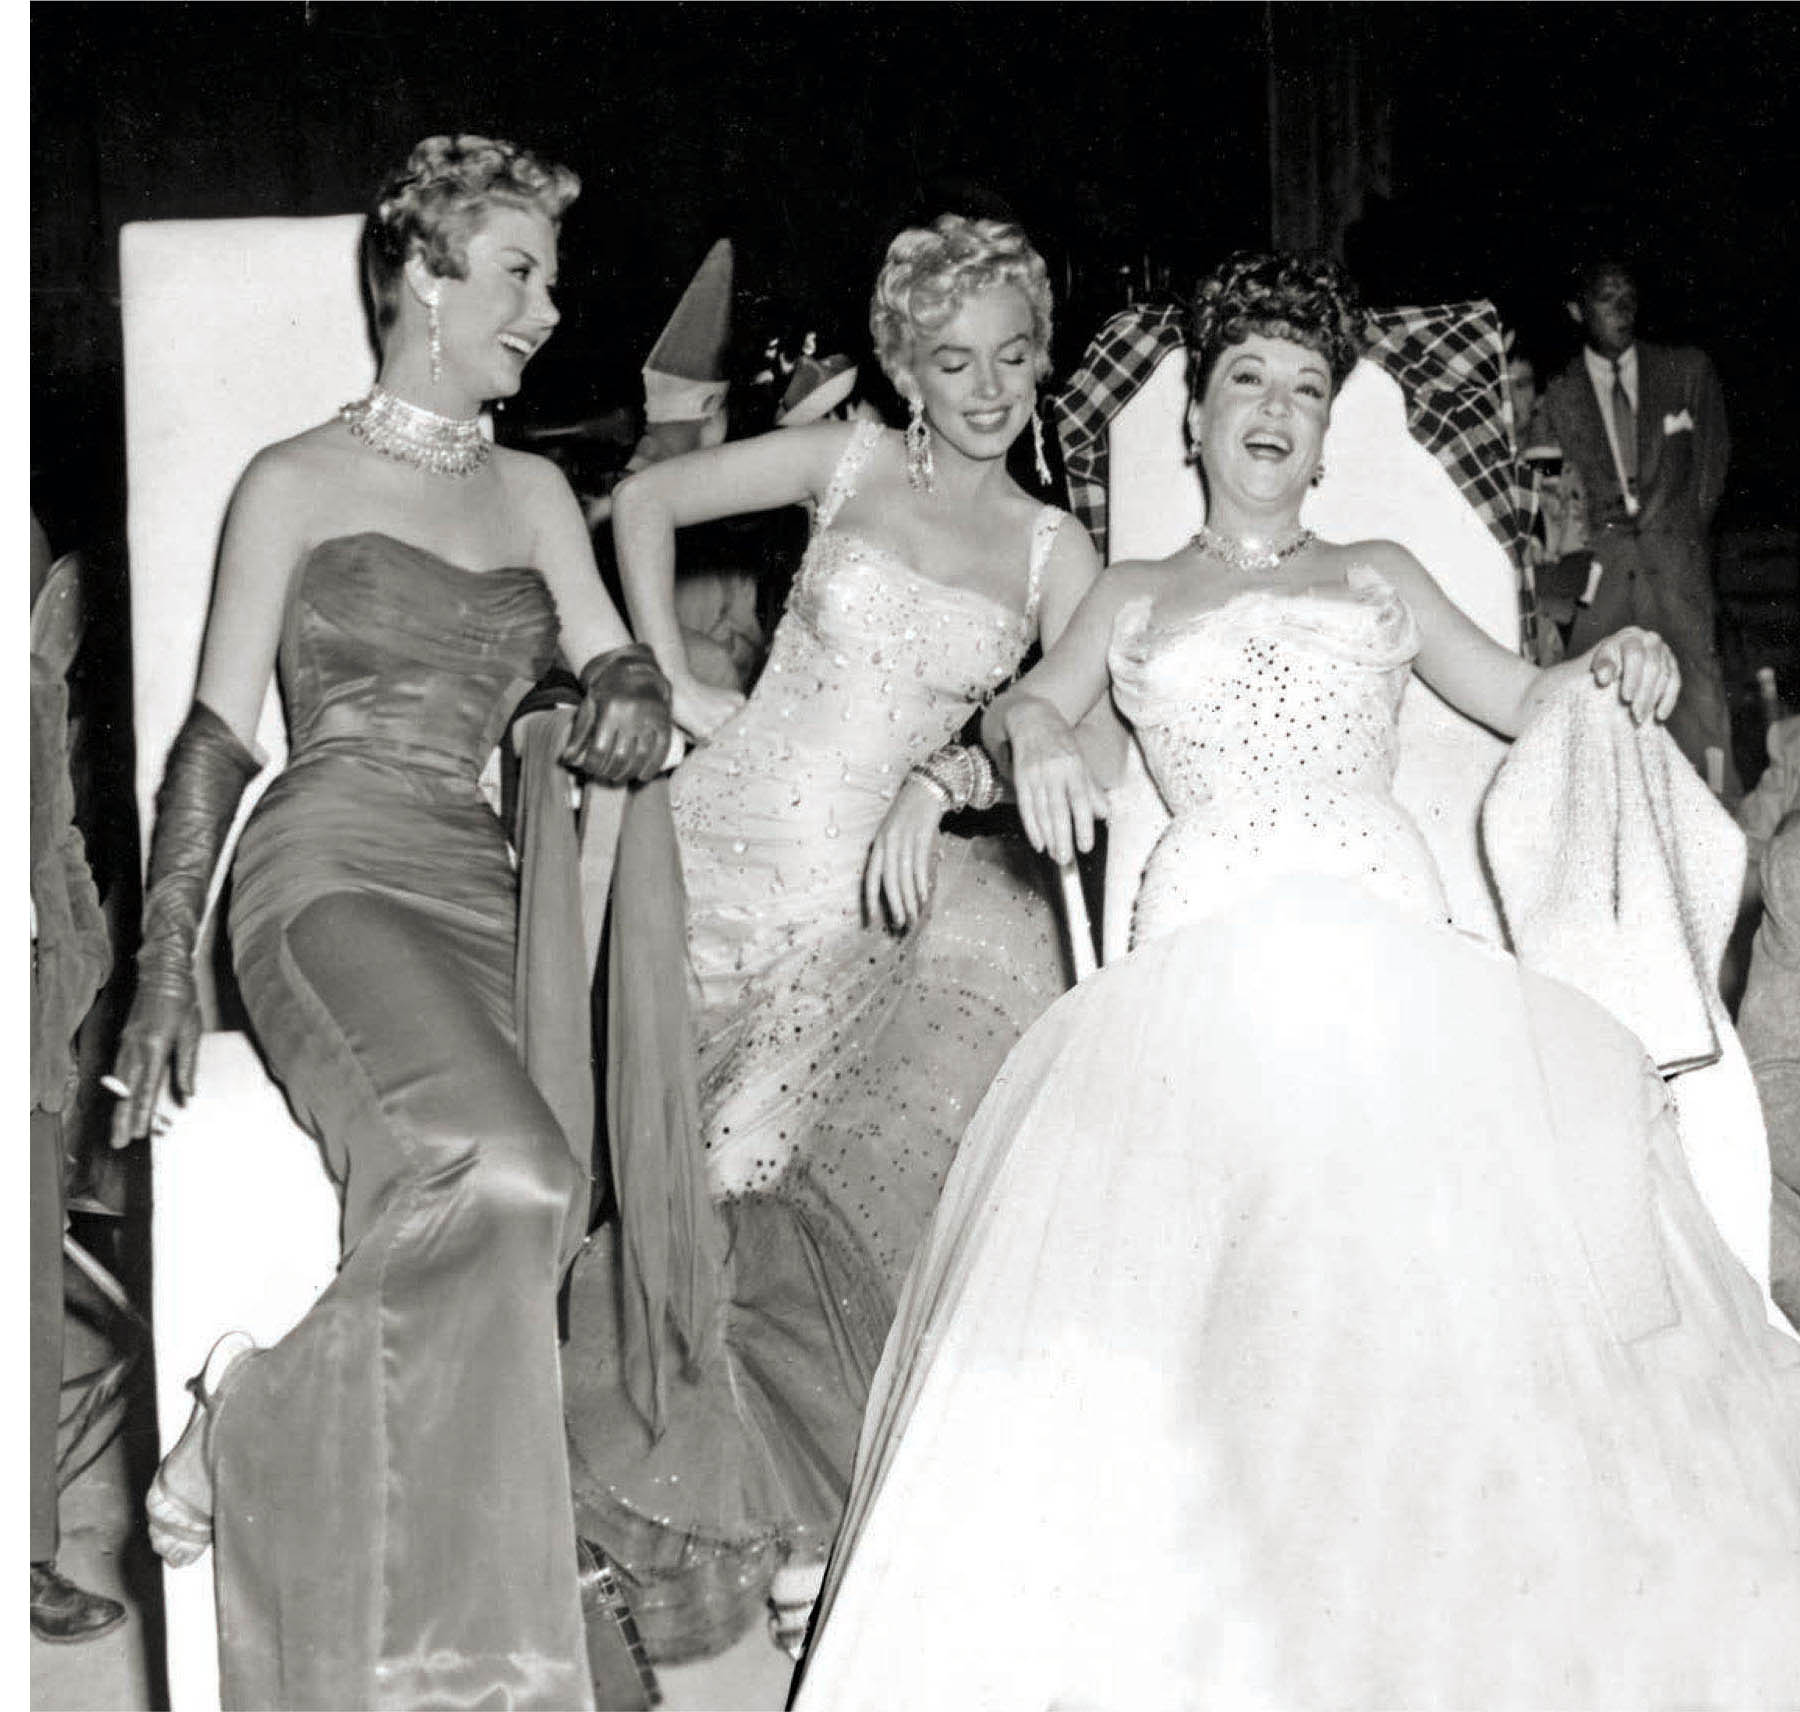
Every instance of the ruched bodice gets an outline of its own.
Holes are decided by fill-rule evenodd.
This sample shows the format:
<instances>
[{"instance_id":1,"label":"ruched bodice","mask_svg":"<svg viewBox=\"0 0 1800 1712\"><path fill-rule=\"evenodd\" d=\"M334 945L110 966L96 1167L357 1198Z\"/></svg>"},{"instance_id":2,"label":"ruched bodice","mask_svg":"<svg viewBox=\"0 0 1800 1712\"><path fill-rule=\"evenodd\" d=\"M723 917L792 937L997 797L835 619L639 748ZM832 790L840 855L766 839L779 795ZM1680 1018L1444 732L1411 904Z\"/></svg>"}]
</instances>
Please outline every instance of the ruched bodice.
<instances>
[{"instance_id":1,"label":"ruched bodice","mask_svg":"<svg viewBox=\"0 0 1800 1712\"><path fill-rule=\"evenodd\" d=\"M293 761L332 747L402 755L474 778L481 771L519 697L551 665L556 635L556 612L540 573L526 566L473 573L430 551L376 532L327 539L313 549L297 573L284 620L280 664Z\"/></svg>"},{"instance_id":2,"label":"ruched bodice","mask_svg":"<svg viewBox=\"0 0 1800 1712\"><path fill-rule=\"evenodd\" d=\"M923 577L892 551L832 522L882 429L864 424L853 437L818 519L762 675L747 703L676 773L673 802L690 897L707 901L694 912L690 948L710 1002L829 924L852 923L860 909L860 874L871 841L909 768L951 738L1016 669L1035 632L1038 579L1062 512L1045 506L1032 535L1026 609L1013 611L982 594Z\"/></svg>"},{"instance_id":3,"label":"ruched bodice","mask_svg":"<svg viewBox=\"0 0 1800 1712\"><path fill-rule=\"evenodd\" d=\"M268 949L266 934L317 896L346 885L406 899L413 909L449 914L510 941L517 891L504 835L478 782L513 707L553 660L558 618L548 590L535 568L471 572L429 551L374 532L331 538L315 547L296 573L284 619L279 662L290 741L288 764L257 805L239 844L232 904L232 933L239 961Z\"/></svg>"},{"instance_id":4,"label":"ruched bodice","mask_svg":"<svg viewBox=\"0 0 1800 1712\"><path fill-rule=\"evenodd\" d=\"M1251 590L1184 620L1160 624L1147 597L1124 606L1115 621L1110 660L1117 703L1135 728L1147 765L1173 817L1147 863L1133 923L1138 943L1234 903L1278 874L1319 873L1356 880L1377 894L1440 920L1447 912L1437 871L1413 822L1391 794L1397 756L1397 714L1419 635L1410 610L1390 584L1367 567L1352 566L1344 592Z\"/></svg>"}]
</instances>

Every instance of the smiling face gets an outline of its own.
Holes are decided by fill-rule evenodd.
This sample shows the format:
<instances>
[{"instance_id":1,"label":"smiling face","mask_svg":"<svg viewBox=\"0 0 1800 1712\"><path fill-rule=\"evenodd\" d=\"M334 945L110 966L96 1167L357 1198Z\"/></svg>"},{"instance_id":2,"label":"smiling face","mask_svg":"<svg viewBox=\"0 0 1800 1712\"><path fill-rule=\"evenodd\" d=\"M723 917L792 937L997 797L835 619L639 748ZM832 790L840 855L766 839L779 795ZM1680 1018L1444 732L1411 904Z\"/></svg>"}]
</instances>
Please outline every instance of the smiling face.
<instances>
[{"instance_id":1,"label":"smiling face","mask_svg":"<svg viewBox=\"0 0 1800 1712\"><path fill-rule=\"evenodd\" d=\"M929 424L945 441L971 459L984 461L1002 457L1029 422L1036 395L1032 308L1023 292L1013 285L997 285L964 299L956 314L936 330L915 329L908 379L921 397Z\"/></svg>"},{"instance_id":2,"label":"smiling face","mask_svg":"<svg viewBox=\"0 0 1800 1712\"><path fill-rule=\"evenodd\" d=\"M1253 333L1242 342L1227 349L1214 364L1202 397L1191 409L1190 420L1207 478L1209 495L1229 494L1262 507L1292 499L1296 509L1320 462L1320 452L1329 417L1332 389L1329 365L1321 354L1290 340Z\"/></svg>"},{"instance_id":3,"label":"smiling face","mask_svg":"<svg viewBox=\"0 0 1800 1712\"><path fill-rule=\"evenodd\" d=\"M409 265L409 277L419 268L428 288L438 288L444 383L476 402L510 396L519 390L525 365L547 339L561 318L550 296L558 273L556 231L546 216L535 210L497 203L490 207L466 240L466 278L438 277L424 273L420 261Z\"/></svg>"}]
</instances>

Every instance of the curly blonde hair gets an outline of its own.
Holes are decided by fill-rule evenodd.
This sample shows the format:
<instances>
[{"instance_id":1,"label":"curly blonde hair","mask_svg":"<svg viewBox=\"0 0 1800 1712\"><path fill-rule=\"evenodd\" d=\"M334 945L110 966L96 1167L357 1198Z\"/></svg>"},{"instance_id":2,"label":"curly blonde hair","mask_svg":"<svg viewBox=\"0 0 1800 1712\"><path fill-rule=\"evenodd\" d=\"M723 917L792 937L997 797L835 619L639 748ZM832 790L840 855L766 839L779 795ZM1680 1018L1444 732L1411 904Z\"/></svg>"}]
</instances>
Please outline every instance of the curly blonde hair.
<instances>
[{"instance_id":1,"label":"curly blonde hair","mask_svg":"<svg viewBox=\"0 0 1800 1712\"><path fill-rule=\"evenodd\" d=\"M1006 222L944 213L928 227L903 229L890 244L871 299L870 326L875 352L886 375L897 385L910 367L913 342L919 333L938 329L956 315L967 298L999 284L1020 288L1031 310L1034 374L1040 381L1049 371L1052 322L1052 300L1046 264L1019 226Z\"/></svg>"},{"instance_id":2,"label":"curly blonde hair","mask_svg":"<svg viewBox=\"0 0 1800 1712\"><path fill-rule=\"evenodd\" d=\"M403 267L416 249L434 275L461 278L467 276L467 241L489 207L498 204L538 211L555 226L581 190L580 179L570 168L545 160L506 141L470 134L427 137L413 149L404 168L385 184L372 209L364 233L364 266L378 334L385 334L397 316Z\"/></svg>"},{"instance_id":3,"label":"curly blonde hair","mask_svg":"<svg viewBox=\"0 0 1800 1712\"><path fill-rule=\"evenodd\" d=\"M1254 334L1290 340L1324 357L1330 368L1334 393L1349 375L1368 340L1366 319L1354 284L1340 266L1327 258L1239 251L1199 283L1190 304L1187 329L1190 390L1199 399L1221 355Z\"/></svg>"}]
</instances>

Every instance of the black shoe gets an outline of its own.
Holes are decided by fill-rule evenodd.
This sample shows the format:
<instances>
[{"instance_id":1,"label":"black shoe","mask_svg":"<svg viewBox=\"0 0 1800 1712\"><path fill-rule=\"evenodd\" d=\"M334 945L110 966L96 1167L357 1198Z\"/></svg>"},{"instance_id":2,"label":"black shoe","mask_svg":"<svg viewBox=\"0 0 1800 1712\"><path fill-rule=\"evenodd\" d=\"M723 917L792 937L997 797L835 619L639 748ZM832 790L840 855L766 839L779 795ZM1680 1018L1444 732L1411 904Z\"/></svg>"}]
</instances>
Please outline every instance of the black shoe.
<instances>
[{"instance_id":1,"label":"black shoe","mask_svg":"<svg viewBox=\"0 0 1800 1712\"><path fill-rule=\"evenodd\" d=\"M36 1639L55 1644L72 1644L90 1641L113 1631L125 1621L125 1607L116 1600L86 1591L59 1574L51 1564L31 1565L31 1630Z\"/></svg>"},{"instance_id":2,"label":"black shoe","mask_svg":"<svg viewBox=\"0 0 1800 1712\"><path fill-rule=\"evenodd\" d=\"M662 1703L661 1688L644 1648L618 1572L597 1546L578 1538L579 1582L590 1669L598 1712L650 1712Z\"/></svg>"}]
</instances>

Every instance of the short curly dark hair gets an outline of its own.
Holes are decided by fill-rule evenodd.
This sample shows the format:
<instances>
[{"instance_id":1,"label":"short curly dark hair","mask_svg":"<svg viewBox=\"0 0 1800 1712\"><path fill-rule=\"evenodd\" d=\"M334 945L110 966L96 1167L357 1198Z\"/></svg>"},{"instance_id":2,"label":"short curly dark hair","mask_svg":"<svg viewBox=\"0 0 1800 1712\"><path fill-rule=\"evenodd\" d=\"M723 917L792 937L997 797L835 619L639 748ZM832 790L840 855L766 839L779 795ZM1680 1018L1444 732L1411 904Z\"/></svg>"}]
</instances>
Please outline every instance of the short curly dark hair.
<instances>
[{"instance_id":1,"label":"short curly dark hair","mask_svg":"<svg viewBox=\"0 0 1800 1712\"><path fill-rule=\"evenodd\" d=\"M1186 327L1191 394L1199 399L1221 355L1254 334L1291 340L1324 357L1330 368L1334 392L1345 382L1367 342L1366 320L1356 288L1342 268L1329 258L1239 251L1198 283L1190 304Z\"/></svg>"},{"instance_id":2,"label":"short curly dark hair","mask_svg":"<svg viewBox=\"0 0 1800 1712\"><path fill-rule=\"evenodd\" d=\"M371 211L364 233L364 267L378 336L386 333L397 317L402 270L416 246L433 274L463 279L467 274L467 240L488 207L499 204L536 210L555 226L580 192L580 178L569 168L543 159L508 142L471 134L427 137L413 149L405 166L385 184Z\"/></svg>"}]
</instances>

